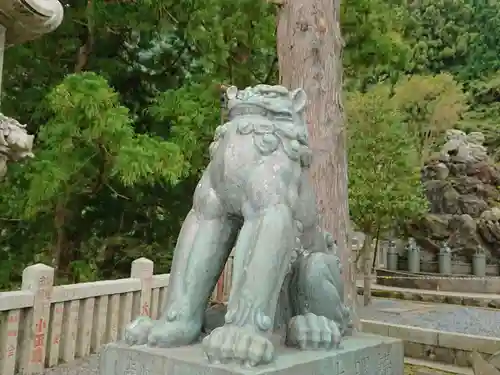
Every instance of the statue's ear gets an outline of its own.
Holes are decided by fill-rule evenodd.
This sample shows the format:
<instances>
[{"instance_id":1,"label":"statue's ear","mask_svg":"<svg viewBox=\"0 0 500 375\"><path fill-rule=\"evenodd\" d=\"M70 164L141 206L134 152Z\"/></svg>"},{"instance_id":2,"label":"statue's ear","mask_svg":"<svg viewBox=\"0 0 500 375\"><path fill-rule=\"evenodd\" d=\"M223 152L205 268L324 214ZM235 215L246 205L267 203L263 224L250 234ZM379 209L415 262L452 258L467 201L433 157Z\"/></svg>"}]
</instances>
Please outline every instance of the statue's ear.
<instances>
[{"instance_id":1,"label":"statue's ear","mask_svg":"<svg viewBox=\"0 0 500 375\"><path fill-rule=\"evenodd\" d=\"M230 86L226 91L226 95L229 100L235 99L238 92L238 88L235 86Z\"/></svg>"},{"instance_id":2,"label":"statue's ear","mask_svg":"<svg viewBox=\"0 0 500 375\"><path fill-rule=\"evenodd\" d=\"M293 90L290 95L291 95L291 99L293 103L294 110L299 113L303 111L306 105L307 100L307 96L305 92L302 88L298 88L298 89Z\"/></svg>"}]
</instances>

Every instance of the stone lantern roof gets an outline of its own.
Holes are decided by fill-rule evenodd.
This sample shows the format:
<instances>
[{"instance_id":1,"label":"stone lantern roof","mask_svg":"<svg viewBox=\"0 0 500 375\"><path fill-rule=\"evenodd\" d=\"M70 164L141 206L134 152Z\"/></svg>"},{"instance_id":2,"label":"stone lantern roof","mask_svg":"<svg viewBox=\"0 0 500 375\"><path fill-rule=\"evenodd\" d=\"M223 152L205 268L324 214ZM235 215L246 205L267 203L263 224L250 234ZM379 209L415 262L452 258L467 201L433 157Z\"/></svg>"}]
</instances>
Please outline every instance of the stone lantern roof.
<instances>
[{"instance_id":1,"label":"stone lantern roof","mask_svg":"<svg viewBox=\"0 0 500 375\"><path fill-rule=\"evenodd\" d=\"M5 28L5 47L27 42L37 38L54 30L62 23L64 13L62 4L57 0L2 0L0 3L0 25Z\"/></svg>"}]
</instances>

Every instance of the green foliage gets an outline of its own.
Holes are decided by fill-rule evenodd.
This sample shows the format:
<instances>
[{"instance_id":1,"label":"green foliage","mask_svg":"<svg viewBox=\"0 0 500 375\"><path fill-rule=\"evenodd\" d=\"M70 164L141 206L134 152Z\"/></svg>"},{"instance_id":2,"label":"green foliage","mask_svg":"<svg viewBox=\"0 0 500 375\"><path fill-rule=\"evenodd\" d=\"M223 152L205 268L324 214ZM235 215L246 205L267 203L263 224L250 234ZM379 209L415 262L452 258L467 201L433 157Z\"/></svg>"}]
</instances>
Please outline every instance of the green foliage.
<instances>
[{"instance_id":1,"label":"green foliage","mask_svg":"<svg viewBox=\"0 0 500 375\"><path fill-rule=\"evenodd\" d=\"M10 166L0 200L0 264L0 288L19 282L23 267L38 260L58 267L59 282L128 276L130 262L139 255L154 259L157 272L167 272L181 222L190 208L192 191L207 160L208 145L221 118L218 85L223 84L247 85L278 82L275 32L276 6L266 1L193 0L187 1L156 0L120 2L79 0L68 3L63 23L56 31L33 42L11 48L6 52L3 77L2 112L28 124L29 131L37 135L34 160ZM412 184L417 184L418 172L402 175L405 168L414 171L435 145L443 131L458 124L465 129L484 131L491 151L499 153L500 139L498 135L500 47L500 2L464 0L411 1L347 0L341 6L341 24L345 45L343 57L348 102L352 212L358 225L389 225L388 217L411 217L422 206ZM382 197L362 186L376 186L385 183L390 187ZM383 172L370 168L384 162Z\"/></svg>"},{"instance_id":2,"label":"green foliage","mask_svg":"<svg viewBox=\"0 0 500 375\"><path fill-rule=\"evenodd\" d=\"M414 146L420 155L421 165L428 157L442 137L445 131L456 126L467 107L467 98L460 85L451 75L443 73L435 76L422 76L416 75L402 78L394 87L394 95L391 100L394 104L404 115L404 119L408 130L416 141Z\"/></svg>"},{"instance_id":3,"label":"green foliage","mask_svg":"<svg viewBox=\"0 0 500 375\"><path fill-rule=\"evenodd\" d=\"M395 107L390 99L390 88L383 84L370 89L367 93L353 93L347 96L346 111L349 124L348 132L349 138L349 201L351 217L357 228L373 237L379 230L383 232L393 228L398 218L411 219L427 210L427 203L423 195L420 179L419 156L415 148L415 135L405 129L403 114Z\"/></svg>"},{"instance_id":4,"label":"green foliage","mask_svg":"<svg viewBox=\"0 0 500 375\"><path fill-rule=\"evenodd\" d=\"M404 36L412 46L410 65L408 71L412 73L439 73L443 71L448 71L464 80L476 79L500 68L500 17L500 3L495 1L455 0L424 0L420 1L406 1L407 5L405 11L406 18Z\"/></svg>"},{"instance_id":5,"label":"green foliage","mask_svg":"<svg viewBox=\"0 0 500 375\"><path fill-rule=\"evenodd\" d=\"M194 84L184 86L176 90L167 90L156 98L148 111L158 122L168 123L171 128L169 139L184 151L184 155L191 173L200 173L206 164L208 153L207 145L211 142L215 128L221 121L222 113L218 96L218 89L213 85Z\"/></svg>"},{"instance_id":6,"label":"green foliage","mask_svg":"<svg viewBox=\"0 0 500 375\"><path fill-rule=\"evenodd\" d=\"M484 133L485 137L485 144L488 148L491 155L496 161L500 160L500 134L498 130L500 126L500 72L496 72L483 80L478 80L471 82L470 86L469 99L471 109L464 117L459 126L467 132L474 131L480 131Z\"/></svg>"},{"instance_id":7,"label":"green foliage","mask_svg":"<svg viewBox=\"0 0 500 375\"><path fill-rule=\"evenodd\" d=\"M141 182L151 183L162 180L166 183L175 183L185 170L181 151L177 145L148 135L135 134L127 108L119 104L117 95L102 78L90 72L78 75L70 75L47 96L47 107L51 114L50 120L39 132L38 137L40 149L37 153L37 157L30 162L24 176L29 187L23 194L24 208L26 217L32 217L40 212L51 212L62 198L68 202L75 195L94 195L98 190L106 187L111 179L115 179L128 186Z\"/></svg>"},{"instance_id":8,"label":"green foliage","mask_svg":"<svg viewBox=\"0 0 500 375\"><path fill-rule=\"evenodd\" d=\"M341 3L341 24L343 36L345 43L344 59L345 73L351 86L363 88L368 84L373 84L388 78L394 80L406 69L410 55L410 46L402 37L404 25L404 9L398 1L366 0L348 0Z\"/></svg>"}]
</instances>

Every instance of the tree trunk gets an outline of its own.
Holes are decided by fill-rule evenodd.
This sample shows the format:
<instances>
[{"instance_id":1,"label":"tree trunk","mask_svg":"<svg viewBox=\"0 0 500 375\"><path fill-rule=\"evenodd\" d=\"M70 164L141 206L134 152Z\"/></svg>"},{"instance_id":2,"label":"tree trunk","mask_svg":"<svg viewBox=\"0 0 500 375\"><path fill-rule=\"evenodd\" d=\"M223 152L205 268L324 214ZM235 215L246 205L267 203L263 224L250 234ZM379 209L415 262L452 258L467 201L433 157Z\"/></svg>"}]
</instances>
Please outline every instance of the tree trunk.
<instances>
[{"instance_id":1,"label":"tree trunk","mask_svg":"<svg viewBox=\"0 0 500 375\"><path fill-rule=\"evenodd\" d=\"M345 293L346 302L354 311L355 287L355 273L352 268L353 262L348 236L349 219L348 209L346 138L341 98L342 82L342 67L341 58L343 41L341 37L339 20L340 12L340 0L310 0L306 2L285 0L278 15L277 38L277 47L280 77L280 83L290 89L302 87L308 95L308 106L305 114L309 132L309 139L314 157L311 173L312 183L316 195L320 218L320 224L333 235L337 242L345 275ZM354 318L354 324L358 327L358 321Z\"/></svg>"},{"instance_id":2,"label":"tree trunk","mask_svg":"<svg viewBox=\"0 0 500 375\"><path fill-rule=\"evenodd\" d=\"M366 234L362 250L363 264L363 302L365 307L371 303L371 291L372 277L371 279L372 262L371 262L373 251L372 247L373 237L370 235Z\"/></svg>"}]
</instances>

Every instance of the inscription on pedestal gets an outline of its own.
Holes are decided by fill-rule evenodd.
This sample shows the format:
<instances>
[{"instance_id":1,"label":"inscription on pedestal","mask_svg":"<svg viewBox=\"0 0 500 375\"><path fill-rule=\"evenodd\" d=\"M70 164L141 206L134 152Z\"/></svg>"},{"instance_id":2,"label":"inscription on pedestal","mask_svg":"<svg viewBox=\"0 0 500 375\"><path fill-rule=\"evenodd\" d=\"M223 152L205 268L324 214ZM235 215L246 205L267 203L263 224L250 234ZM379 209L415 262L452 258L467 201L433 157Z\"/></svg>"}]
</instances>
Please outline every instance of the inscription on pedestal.
<instances>
[{"instance_id":1,"label":"inscription on pedestal","mask_svg":"<svg viewBox=\"0 0 500 375\"><path fill-rule=\"evenodd\" d=\"M150 367L152 367L153 363L149 363L142 361L140 361L136 354L130 353L127 356L126 363L124 371L120 374L127 375L154 375Z\"/></svg>"},{"instance_id":2,"label":"inscription on pedestal","mask_svg":"<svg viewBox=\"0 0 500 375\"><path fill-rule=\"evenodd\" d=\"M346 371L345 372L345 367L343 361L341 361L337 360L335 364L334 370L334 374L337 375L345 375Z\"/></svg>"},{"instance_id":3,"label":"inscription on pedestal","mask_svg":"<svg viewBox=\"0 0 500 375\"><path fill-rule=\"evenodd\" d=\"M378 371L378 375L392 375L393 373L391 357L391 353L389 352L380 352L379 354L378 367L377 365Z\"/></svg>"},{"instance_id":4,"label":"inscription on pedestal","mask_svg":"<svg viewBox=\"0 0 500 375\"><path fill-rule=\"evenodd\" d=\"M343 350L324 353L288 350L278 358L278 366L263 366L256 369L260 375L302 375L306 374L325 375L403 375L403 352L402 343L396 340L388 343L389 338L383 338L383 342L379 344L371 337L361 344L351 345ZM208 363L200 347L169 349L162 350L143 347L138 348L121 346L117 344L111 344L103 350L100 359L101 363L100 375L249 375L248 369L237 365L227 367L215 366Z\"/></svg>"},{"instance_id":5,"label":"inscription on pedestal","mask_svg":"<svg viewBox=\"0 0 500 375\"><path fill-rule=\"evenodd\" d=\"M368 370L370 358L369 356L364 356L355 361L355 374L358 375L366 375L368 374Z\"/></svg>"}]
</instances>

